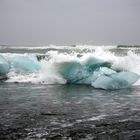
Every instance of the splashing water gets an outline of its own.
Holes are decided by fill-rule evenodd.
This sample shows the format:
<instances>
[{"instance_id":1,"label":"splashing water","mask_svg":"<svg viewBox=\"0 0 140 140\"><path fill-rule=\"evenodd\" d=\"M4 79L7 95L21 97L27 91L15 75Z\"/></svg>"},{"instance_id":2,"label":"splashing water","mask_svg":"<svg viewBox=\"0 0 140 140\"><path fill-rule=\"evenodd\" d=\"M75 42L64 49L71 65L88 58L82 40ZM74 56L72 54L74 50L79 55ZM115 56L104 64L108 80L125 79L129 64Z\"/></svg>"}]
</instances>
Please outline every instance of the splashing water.
<instances>
[{"instance_id":1,"label":"splashing water","mask_svg":"<svg viewBox=\"0 0 140 140\"><path fill-rule=\"evenodd\" d=\"M116 56L114 52L108 51L107 49L99 48L94 49L89 46L85 51L85 47L71 48L67 49L67 51L61 49L61 51L58 49L54 51L47 51L45 55L38 55L44 58L39 61L37 59L37 54L31 53L33 54L2 53L0 59L2 63L2 58L4 58L6 64L9 64L10 69L7 68L7 71L6 71L8 79L4 82L29 82L33 83L52 84L67 84L65 83L74 84L86 84L91 85L96 88L109 89L116 89L125 88L135 83L135 85L139 85L140 81L136 82L138 80L140 72L140 56L132 52L131 50L127 52L127 55L123 56ZM0 71L3 67L0 64Z\"/></svg>"}]
</instances>

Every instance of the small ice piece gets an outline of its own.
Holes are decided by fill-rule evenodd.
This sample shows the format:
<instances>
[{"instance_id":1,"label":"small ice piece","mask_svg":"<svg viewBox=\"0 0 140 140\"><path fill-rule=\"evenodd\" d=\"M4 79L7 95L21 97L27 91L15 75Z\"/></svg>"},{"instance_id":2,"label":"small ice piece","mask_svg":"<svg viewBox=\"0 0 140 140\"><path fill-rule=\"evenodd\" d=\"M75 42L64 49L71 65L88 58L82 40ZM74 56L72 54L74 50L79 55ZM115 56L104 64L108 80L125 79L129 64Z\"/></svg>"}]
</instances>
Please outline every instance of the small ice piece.
<instances>
[{"instance_id":1,"label":"small ice piece","mask_svg":"<svg viewBox=\"0 0 140 140\"><path fill-rule=\"evenodd\" d=\"M0 76L5 76L9 71L10 67L8 61L2 56L0 56Z\"/></svg>"}]
</instances>

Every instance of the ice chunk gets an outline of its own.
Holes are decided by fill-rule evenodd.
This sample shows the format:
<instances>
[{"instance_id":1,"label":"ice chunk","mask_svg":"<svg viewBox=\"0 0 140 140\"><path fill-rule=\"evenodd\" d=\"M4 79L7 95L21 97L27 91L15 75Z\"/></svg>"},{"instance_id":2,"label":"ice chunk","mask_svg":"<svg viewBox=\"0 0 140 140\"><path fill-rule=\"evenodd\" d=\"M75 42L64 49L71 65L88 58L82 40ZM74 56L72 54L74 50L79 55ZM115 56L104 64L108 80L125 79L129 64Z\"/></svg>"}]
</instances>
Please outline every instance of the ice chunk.
<instances>
[{"instance_id":1,"label":"ice chunk","mask_svg":"<svg viewBox=\"0 0 140 140\"><path fill-rule=\"evenodd\" d=\"M119 80L117 81L112 78L108 76L103 75L101 76L95 80L95 81L91 83L92 86L96 88L107 89L119 89L123 87L121 86L126 87L127 87L128 84L127 81L121 81Z\"/></svg>"},{"instance_id":2,"label":"ice chunk","mask_svg":"<svg viewBox=\"0 0 140 140\"><path fill-rule=\"evenodd\" d=\"M109 68L105 67L101 67L99 71L101 74L108 75L115 74L117 72Z\"/></svg>"},{"instance_id":3,"label":"ice chunk","mask_svg":"<svg viewBox=\"0 0 140 140\"><path fill-rule=\"evenodd\" d=\"M112 74L109 76L103 75L99 76L96 80L91 83L92 86L96 88L107 89L119 89L126 88L130 86L134 83L139 79L139 75L136 74L131 72L122 72L118 73Z\"/></svg>"},{"instance_id":4,"label":"ice chunk","mask_svg":"<svg viewBox=\"0 0 140 140\"><path fill-rule=\"evenodd\" d=\"M32 56L33 57L29 56L31 57L25 56L16 56L10 61L11 63L12 68L18 71L21 71L32 72L40 69L41 66L36 57Z\"/></svg>"},{"instance_id":5,"label":"ice chunk","mask_svg":"<svg viewBox=\"0 0 140 140\"><path fill-rule=\"evenodd\" d=\"M9 64L6 59L2 56L0 56L0 74L1 76L6 75L9 71L10 67Z\"/></svg>"},{"instance_id":6,"label":"ice chunk","mask_svg":"<svg viewBox=\"0 0 140 140\"><path fill-rule=\"evenodd\" d=\"M114 79L119 80L123 80L127 81L129 85L131 85L135 83L139 78L140 76L138 74L131 72L121 72L117 74L113 74L110 76Z\"/></svg>"},{"instance_id":7,"label":"ice chunk","mask_svg":"<svg viewBox=\"0 0 140 140\"><path fill-rule=\"evenodd\" d=\"M139 75L136 74L131 72L119 72L119 73L115 71L110 68L111 63L102 61L95 59L87 59L89 60L84 63L81 63L77 61L66 62L60 63L57 64L57 68L58 72L67 82L67 83L74 84L86 84L91 85L96 88L107 89L119 89L126 88L130 86L134 83L139 79Z\"/></svg>"},{"instance_id":8,"label":"ice chunk","mask_svg":"<svg viewBox=\"0 0 140 140\"><path fill-rule=\"evenodd\" d=\"M60 74L64 77L63 78L67 80L67 83L76 83L80 80L83 79L84 75L83 74L83 68L80 63L73 61L69 62L65 62L57 64L57 68L59 73Z\"/></svg>"}]
</instances>

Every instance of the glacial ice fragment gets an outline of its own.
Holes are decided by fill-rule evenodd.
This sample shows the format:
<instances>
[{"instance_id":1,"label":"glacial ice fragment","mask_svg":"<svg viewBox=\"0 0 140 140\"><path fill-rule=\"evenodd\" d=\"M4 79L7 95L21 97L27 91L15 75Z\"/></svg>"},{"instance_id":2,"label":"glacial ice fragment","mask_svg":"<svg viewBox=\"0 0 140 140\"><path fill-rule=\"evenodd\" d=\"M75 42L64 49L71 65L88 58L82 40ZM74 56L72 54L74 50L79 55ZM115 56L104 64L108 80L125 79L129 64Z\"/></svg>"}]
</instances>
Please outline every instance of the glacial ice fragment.
<instances>
[{"instance_id":1,"label":"glacial ice fragment","mask_svg":"<svg viewBox=\"0 0 140 140\"><path fill-rule=\"evenodd\" d=\"M31 57L25 56L16 56L10 61L11 63L12 69L13 67L16 71L25 72L23 71L27 72L31 72L39 70L41 66L37 59L38 58L31 56L33 57L29 56Z\"/></svg>"},{"instance_id":2,"label":"glacial ice fragment","mask_svg":"<svg viewBox=\"0 0 140 140\"><path fill-rule=\"evenodd\" d=\"M2 56L0 56L0 76L2 76L6 75L9 71L10 67L8 61Z\"/></svg>"},{"instance_id":3,"label":"glacial ice fragment","mask_svg":"<svg viewBox=\"0 0 140 140\"><path fill-rule=\"evenodd\" d=\"M131 72L121 72L119 73L111 74L110 76L102 75L96 79L96 80L91 83L92 86L96 88L107 89L120 89L127 88L137 81L139 79L139 75L136 74Z\"/></svg>"}]
</instances>

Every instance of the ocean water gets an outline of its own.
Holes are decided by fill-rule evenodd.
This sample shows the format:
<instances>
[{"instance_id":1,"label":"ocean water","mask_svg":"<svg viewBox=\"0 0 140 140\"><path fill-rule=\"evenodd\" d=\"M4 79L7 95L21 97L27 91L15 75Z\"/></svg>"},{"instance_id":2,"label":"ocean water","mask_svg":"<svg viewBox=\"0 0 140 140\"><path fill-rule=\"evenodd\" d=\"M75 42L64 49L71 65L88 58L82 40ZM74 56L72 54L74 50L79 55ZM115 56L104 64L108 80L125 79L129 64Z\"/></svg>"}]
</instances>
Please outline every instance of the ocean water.
<instances>
[{"instance_id":1,"label":"ocean water","mask_svg":"<svg viewBox=\"0 0 140 140\"><path fill-rule=\"evenodd\" d=\"M0 81L0 139L53 139L84 140L88 139L89 140L93 139L98 140L119 140L140 139L140 82L139 78L140 72L140 47L130 47L124 46L120 47L116 46L96 46L81 45L77 46L51 46L45 47L0 46L0 55L9 65L8 71L3 77L6 79ZM103 80L103 76L113 79L112 83ZM123 73L119 78L118 73ZM116 85L114 87L109 85L114 85L114 80ZM1 67L6 65L1 63ZM98 78L102 79L99 82ZM95 83L96 79L98 82ZM99 83L100 86L96 85Z\"/></svg>"}]
</instances>

